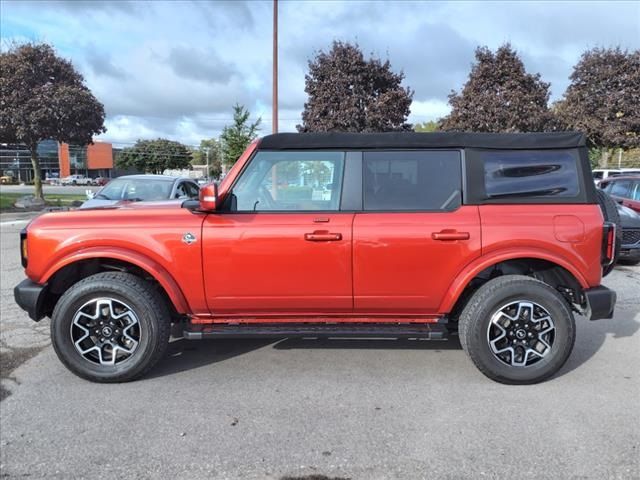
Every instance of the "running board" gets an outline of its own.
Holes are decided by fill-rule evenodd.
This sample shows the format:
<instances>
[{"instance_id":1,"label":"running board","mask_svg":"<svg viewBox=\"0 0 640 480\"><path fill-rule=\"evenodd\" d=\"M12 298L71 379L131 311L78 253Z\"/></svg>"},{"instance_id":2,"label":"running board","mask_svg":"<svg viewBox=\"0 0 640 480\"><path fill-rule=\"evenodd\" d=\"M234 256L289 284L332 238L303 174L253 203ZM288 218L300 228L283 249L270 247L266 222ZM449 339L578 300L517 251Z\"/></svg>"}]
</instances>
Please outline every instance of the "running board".
<instances>
[{"instance_id":1,"label":"running board","mask_svg":"<svg viewBox=\"0 0 640 480\"><path fill-rule=\"evenodd\" d=\"M347 323L339 324L293 324L281 323L279 324L242 324L190 325L183 333L183 338L190 340L217 338L287 338L296 337L351 338L421 338L435 340L443 340L447 338L449 332L445 324L351 324Z\"/></svg>"}]
</instances>

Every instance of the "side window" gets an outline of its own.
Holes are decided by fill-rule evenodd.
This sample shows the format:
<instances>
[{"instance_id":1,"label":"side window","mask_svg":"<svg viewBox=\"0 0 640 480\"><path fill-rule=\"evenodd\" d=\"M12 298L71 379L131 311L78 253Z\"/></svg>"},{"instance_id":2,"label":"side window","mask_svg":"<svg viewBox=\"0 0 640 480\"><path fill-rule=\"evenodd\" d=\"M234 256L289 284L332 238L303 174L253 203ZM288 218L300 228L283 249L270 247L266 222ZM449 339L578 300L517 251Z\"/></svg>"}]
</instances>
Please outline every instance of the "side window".
<instances>
[{"instance_id":1,"label":"side window","mask_svg":"<svg viewBox=\"0 0 640 480\"><path fill-rule=\"evenodd\" d=\"M461 162L460 153L456 151L377 151L379 152L364 152L363 171L364 210L402 211L423 210L453 210L459 207L462 201L461 188Z\"/></svg>"},{"instance_id":2,"label":"side window","mask_svg":"<svg viewBox=\"0 0 640 480\"><path fill-rule=\"evenodd\" d=\"M190 182L184 182L183 184L187 197L192 198L190 199L198 198L199 194L199 187L196 185Z\"/></svg>"},{"instance_id":3,"label":"side window","mask_svg":"<svg viewBox=\"0 0 640 480\"><path fill-rule=\"evenodd\" d=\"M629 189L631 185L631 181L615 181L611 183L611 188L607 192L612 195L620 197L628 197Z\"/></svg>"},{"instance_id":4,"label":"side window","mask_svg":"<svg viewBox=\"0 0 640 480\"><path fill-rule=\"evenodd\" d=\"M629 198L633 200L640 201L640 182L637 181L633 183L631 191Z\"/></svg>"},{"instance_id":5,"label":"side window","mask_svg":"<svg viewBox=\"0 0 640 480\"><path fill-rule=\"evenodd\" d=\"M577 157L573 151L553 150L549 151L542 150L538 151L486 151L482 153L484 172L485 189L488 198L529 197L577 197L580 192L577 164Z\"/></svg>"},{"instance_id":6,"label":"side window","mask_svg":"<svg viewBox=\"0 0 640 480\"><path fill-rule=\"evenodd\" d=\"M178 199L181 198L185 198L187 197L187 193L185 187L185 182L180 182L176 188L176 191L173 197Z\"/></svg>"},{"instance_id":7,"label":"side window","mask_svg":"<svg viewBox=\"0 0 640 480\"><path fill-rule=\"evenodd\" d=\"M339 211L344 165L344 152L333 152L295 151L277 152L261 151L256 154L233 188L235 211Z\"/></svg>"}]
</instances>

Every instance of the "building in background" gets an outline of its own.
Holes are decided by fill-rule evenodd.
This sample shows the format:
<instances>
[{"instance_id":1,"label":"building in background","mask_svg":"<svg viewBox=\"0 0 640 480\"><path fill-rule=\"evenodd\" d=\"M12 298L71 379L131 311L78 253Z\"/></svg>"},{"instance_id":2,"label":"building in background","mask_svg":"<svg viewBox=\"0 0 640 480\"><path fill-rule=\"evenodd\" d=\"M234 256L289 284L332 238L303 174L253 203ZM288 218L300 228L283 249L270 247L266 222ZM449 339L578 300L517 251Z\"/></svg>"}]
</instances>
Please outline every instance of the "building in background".
<instances>
[{"instance_id":1,"label":"building in background","mask_svg":"<svg viewBox=\"0 0 640 480\"><path fill-rule=\"evenodd\" d=\"M71 145L50 140L46 140L38 143L38 151L43 180L61 178L75 174L80 174L91 178L102 177L114 177L114 152L111 144L104 142L96 142L92 145L84 146ZM26 146L14 144L0 144L0 172L2 176L12 177L19 182L31 182L33 178L33 169L31 164L30 153Z\"/></svg>"}]
</instances>

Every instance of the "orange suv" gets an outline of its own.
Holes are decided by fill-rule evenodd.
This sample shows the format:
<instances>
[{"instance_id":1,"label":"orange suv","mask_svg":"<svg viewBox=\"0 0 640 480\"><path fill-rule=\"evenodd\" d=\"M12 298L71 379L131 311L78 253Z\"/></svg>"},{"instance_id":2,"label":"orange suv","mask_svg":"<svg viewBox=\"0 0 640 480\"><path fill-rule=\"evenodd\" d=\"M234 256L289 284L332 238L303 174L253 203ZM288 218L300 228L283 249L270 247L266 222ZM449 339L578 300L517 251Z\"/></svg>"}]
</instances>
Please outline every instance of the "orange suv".
<instances>
[{"instance_id":1,"label":"orange suv","mask_svg":"<svg viewBox=\"0 0 640 480\"><path fill-rule=\"evenodd\" d=\"M132 204L41 215L22 232L21 250L27 278L15 288L16 301L35 321L50 315L53 346L61 361L77 375L98 382L128 381L145 374L165 353L172 323L181 323L186 339L242 337L398 337L439 339L458 334L463 348L482 373L502 383L523 384L539 382L554 374L567 361L575 340L574 312L594 319L612 318L616 294L599 283L615 259L616 226L605 220L592 179L584 137L576 133L488 134L446 133L387 133L375 134L313 133L270 135L251 144L219 186L212 184L202 187L199 200L187 200L181 206Z\"/></svg>"}]
</instances>

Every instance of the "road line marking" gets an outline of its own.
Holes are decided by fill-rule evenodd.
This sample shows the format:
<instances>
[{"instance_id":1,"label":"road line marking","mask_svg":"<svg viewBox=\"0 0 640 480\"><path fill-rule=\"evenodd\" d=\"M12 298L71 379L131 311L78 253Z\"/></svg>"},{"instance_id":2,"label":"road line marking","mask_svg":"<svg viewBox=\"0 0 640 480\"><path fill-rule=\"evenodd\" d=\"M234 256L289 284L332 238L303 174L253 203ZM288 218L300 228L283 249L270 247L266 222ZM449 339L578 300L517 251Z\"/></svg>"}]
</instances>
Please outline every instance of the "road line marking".
<instances>
[{"instance_id":1,"label":"road line marking","mask_svg":"<svg viewBox=\"0 0 640 480\"><path fill-rule=\"evenodd\" d=\"M31 220L12 220L14 221L10 221L0 222L0 226L15 224L18 224L27 223Z\"/></svg>"}]
</instances>

